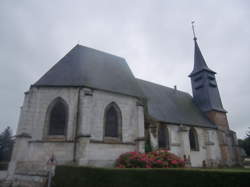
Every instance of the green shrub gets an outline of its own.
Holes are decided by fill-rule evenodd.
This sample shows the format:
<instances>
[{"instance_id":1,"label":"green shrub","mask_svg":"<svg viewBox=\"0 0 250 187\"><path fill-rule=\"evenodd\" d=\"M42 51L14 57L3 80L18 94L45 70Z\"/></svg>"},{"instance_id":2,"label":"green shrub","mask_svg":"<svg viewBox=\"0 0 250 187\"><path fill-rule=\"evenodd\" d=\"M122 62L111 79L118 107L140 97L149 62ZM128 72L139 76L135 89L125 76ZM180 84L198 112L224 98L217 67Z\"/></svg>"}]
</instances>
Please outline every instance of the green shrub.
<instances>
[{"instance_id":1,"label":"green shrub","mask_svg":"<svg viewBox=\"0 0 250 187\"><path fill-rule=\"evenodd\" d=\"M165 149L160 149L155 151L151 152L145 154L137 152L130 152L122 154L116 161L115 166L118 168L171 168L184 167L185 165L184 161L177 156Z\"/></svg>"},{"instance_id":2,"label":"green shrub","mask_svg":"<svg viewBox=\"0 0 250 187\"><path fill-rule=\"evenodd\" d=\"M53 187L218 187L245 187L249 186L250 170L247 172L243 170L236 171L234 170L218 170L192 169L171 169L167 168L155 169L143 169L139 168L121 169L93 168L84 167L68 166L58 166L56 169L56 174L53 180Z\"/></svg>"},{"instance_id":3,"label":"green shrub","mask_svg":"<svg viewBox=\"0 0 250 187\"><path fill-rule=\"evenodd\" d=\"M148 137L145 143L145 152L147 153L152 151L152 146L150 141Z\"/></svg>"},{"instance_id":4,"label":"green shrub","mask_svg":"<svg viewBox=\"0 0 250 187\"><path fill-rule=\"evenodd\" d=\"M180 158L174 154L165 149L161 149L154 151L147 154L148 157L152 160L152 164L151 168L174 168L183 167L185 166L185 162Z\"/></svg>"}]
</instances>

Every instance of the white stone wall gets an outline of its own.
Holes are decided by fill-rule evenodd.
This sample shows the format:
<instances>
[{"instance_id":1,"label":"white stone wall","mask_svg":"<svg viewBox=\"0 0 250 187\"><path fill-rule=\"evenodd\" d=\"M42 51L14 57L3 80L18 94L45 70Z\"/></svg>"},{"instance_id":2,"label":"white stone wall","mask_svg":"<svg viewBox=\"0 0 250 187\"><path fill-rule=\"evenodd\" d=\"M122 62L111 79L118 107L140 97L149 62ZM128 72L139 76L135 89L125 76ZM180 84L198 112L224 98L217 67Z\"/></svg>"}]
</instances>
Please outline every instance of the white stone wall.
<instances>
[{"instance_id":1,"label":"white stone wall","mask_svg":"<svg viewBox=\"0 0 250 187\"><path fill-rule=\"evenodd\" d=\"M84 160L77 163L87 163L91 165L109 165L121 154L128 151L143 151L144 147L144 142L136 143L136 139L144 137L144 118L143 107L138 105L138 99L128 96L97 90L93 90L85 88L36 88L32 87L26 94L20 115L17 134L25 133L29 134L32 138L17 138L17 140L12 161L19 162L19 161L30 162L45 163L53 153L59 163L66 163L73 160L75 132L78 135L91 135L83 141L79 139L77 146L77 159ZM46 124L48 126L47 114L48 108L53 101L60 96L67 104L69 113L68 118L67 131L66 140L59 142L47 140ZM122 141L118 144L109 144L104 141L103 133L104 129L104 113L105 109L111 102L115 102L120 109L122 117ZM98 141L102 143L92 143ZM76 112L79 107L79 113ZM78 132L75 131L77 127ZM79 125L77 126L77 120Z\"/></svg>"},{"instance_id":2,"label":"white stone wall","mask_svg":"<svg viewBox=\"0 0 250 187\"><path fill-rule=\"evenodd\" d=\"M138 133L138 108L136 104L138 100L132 97L131 97L100 91L95 90L93 93L92 104L92 109L89 110L89 114L81 114L87 116L91 119L85 121L90 124L90 129L91 139L96 140L102 141L103 140L104 120L104 115L105 109L110 103L114 102L117 104L121 111L122 119L122 141L125 142L134 142L135 139L139 136ZM91 96L86 96L89 97Z\"/></svg>"},{"instance_id":3,"label":"white stone wall","mask_svg":"<svg viewBox=\"0 0 250 187\"><path fill-rule=\"evenodd\" d=\"M78 95L78 88L31 88L29 92L26 94L23 106L21 110L20 119L18 126L17 134L24 132L29 134L32 136L32 140L40 140L44 139L44 135L47 133L44 130L46 123L46 116L48 107L53 100L59 97L65 100L68 105L69 109L68 123L67 130L67 139L72 140L74 136L74 132L76 120L76 114Z\"/></svg>"},{"instance_id":4,"label":"white stone wall","mask_svg":"<svg viewBox=\"0 0 250 187\"><path fill-rule=\"evenodd\" d=\"M167 127L169 132L169 136L170 152L171 152L177 155L182 158L186 155L186 158L190 157L191 165L193 167L202 167L202 163L205 159L207 166L216 166L219 162L221 158L221 156L218 139L217 132L216 130L212 129L196 127L194 127L197 133L198 137L199 147L199 151L191 151L190 148L189 135L189 131L190 127L189 126L181 125L165 124ZM152 142L157 142L158 144L157 138Z\"/></svg>"},{"instance_id":5,"label":"white stone wall","mask_svg":"<svg viewBox=\"0 0 250 187\"><path fill-rule=\"evenodd\" d=\"M84 139L79 139L77 146L77 153L76 158L79 159L79 164L83 164L105 166L112 165L112 163L120 154L130 151L144 151L144 141L135 141L144 137L144 113L143 108L137 98L103 91L84 88L31 88L25 97L23 106L21 110L17 134L26 133L30 134L32 138L17 138L17 142L14 151L12 161L32 161L45 162L53 153L60 163L66 163L73 160L74 144L75 132L78 135L83 135ZM166 124L169 132L170 151L178 155L183 158L183 155L190 156L192 167L201 167L203 159L209 164L216 164L220 159L220 151L217 132L216 130L203 128L195 127L198 135L200 149L197 151L190 151L188 132L190 127L173 124ZM46 141L46 136L45 127L47 124L46 118L48 108L52 101L60 96L68 105L69 111L66 142L56 142ZM115 102L121 111L122 119L122 140L116 144L111 144L104 141L104 115L105 109L111 102ZM151 142L154 148L157 148L158 140L151 132ZM77 116L77 108L79 107L78 118ZM77 128L77 120L79 125Z\"/></svg>"},{"instance_id":6,"label":"white stone wall","mask_svg":"<svg viewBox=\"0 0 250 187\"><path fill-rule=\"evenodd\" d=\"M114 160L115 160L123 153L134 151L136 151L136 149L135 145L119 144L107 144L95 143L91 143L89 147L89 152L88 157L89 155L88 165L93 166L110 167L114 166Z\"/></svg>"},{"instance_id":7,"label":"white stone wall","mask_svg":"<svg viewBox=\"0 0 250 187\"><path fill-rule=\"evenodd\" d=\"M1 185L1 181L4 181L7 177L7 171L0 171L0 187Z\"/></svg>"},{"instance_id":8,"label":"white stone wall","mask_svg":"<svg viewBox=\"0 0 250 187\"><path fill-rule=\"evenodd\" d=\"M212 129L208 130L210 129L207 130L207 135L208 135L206 143L207 147L208 163L211 160L212 163L210 164L215 165L219 164L219 163L221 159L221 153L219 141L218 134L216 130L210 130Z\"/></svg>"},{"instance_id":9,"label":"white stone wall","mask_svg":"<svg viewBox=\"0 0 250 187\"><path fill-rule=\"evenodd\" d=\"M175 154L180 156L183 157L184 153L182 148L181 150L182 141L179 129L179 126L173 125L167 125L168 130L169 132L169 134L170 138L169 136L170 151Z\"/></svg>"},{"instance_id":10,"label":"white stone wall","mask_svg":"<svg viewBox=\"0 0 250 187\"><path fill-rule=\"evenodd\" d=\"M199 151L192 151L192 150L190 151L191 165L194 167L201 167L202 165L203 160L207 161L207 157L206 144L205 146L206 140L205 141L206 137L206 133L205 129L198 128L196 127L195 129L197 133L198 137L199 149ZM189 139L187 139L188 144L189 143Z\"/></svg>"},{"instance_id":11,"label":"white stone wall","mask_svg":"<svg viewBox=\"0 0 250 187\"><path fill-rule=\"evenodd\" d=\"M135 98L127 96L111 93L98 90L90 90L84 89L81 93L81 103L80 122L79 133L82 135L90 135L89 140L89 145L86 145L86 140L81 142L83 143L78 146L82 153L77 152L80 154L79 158L84 157L86 158L80 162L81 165L84 164L100 166L111 166L118 157L123 153L130 151L144 151L144 141L136 143L135 139L144 137L144 114L142 108L142 106L138 106L138 100ZM105 108L112 102L116 103L119 108L121 112L122 120L122 135L121 142L116 144L112 144L105 142L104 135L104 118ZM87 154L83 152L87 150ZM80 148L85 147L84 150Z\"/></svg>"},{"instance_id":12,"label":"white stone wall","mask_svg":"<svg viewBox=\"0 0 250 187\"><path fill-rule=\"evenodd\" d=\"M53 153L54 157L55 156L57 163L62 164L69 163L67 162L72 162L73 158L73 142L30 142L29 145L29 152L27 156L29 158L26 160L30 160L39 161L45 163L49 160Z\"/></svg>"}]
</instances>

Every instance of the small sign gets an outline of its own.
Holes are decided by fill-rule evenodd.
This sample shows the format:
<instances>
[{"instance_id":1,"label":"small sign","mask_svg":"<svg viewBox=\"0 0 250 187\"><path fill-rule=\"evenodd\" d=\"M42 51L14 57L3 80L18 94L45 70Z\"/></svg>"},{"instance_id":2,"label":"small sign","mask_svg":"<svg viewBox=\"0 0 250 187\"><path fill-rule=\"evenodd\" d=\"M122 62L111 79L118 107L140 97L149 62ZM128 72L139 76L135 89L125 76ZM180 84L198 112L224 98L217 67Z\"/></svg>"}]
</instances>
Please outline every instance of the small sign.
<instances>
[{"instance_id":1,"label":"small sign","mask_svg":"<svg viewBox=\"0 0 250 187\"><path fill-rule=\"evenodd\" d=\"M53 153L52 155L47 162L47 165L52 166L56 166L57 163L55 157Z\"/></svg>"}]
</instances>

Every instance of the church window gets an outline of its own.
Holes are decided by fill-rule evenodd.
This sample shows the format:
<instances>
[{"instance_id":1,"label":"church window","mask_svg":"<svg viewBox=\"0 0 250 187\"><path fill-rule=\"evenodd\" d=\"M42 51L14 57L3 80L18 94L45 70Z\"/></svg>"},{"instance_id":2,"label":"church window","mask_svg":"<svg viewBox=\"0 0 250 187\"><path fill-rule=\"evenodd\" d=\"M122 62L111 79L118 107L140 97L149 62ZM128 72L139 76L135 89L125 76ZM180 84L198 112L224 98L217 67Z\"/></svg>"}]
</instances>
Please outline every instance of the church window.
<instances>
[{"instance_id":1,"label":"church window","mask_svg":"<svg viewBox=\"0 0 250 187\"><path fill-rule=\"evenodd\" d=\"M160 148L164 148L168 149L170 148L169 143L169 133L168 129L165 125L161 125L158 129L158 147Z\"/></svg>"},{"instance_id":2,"label":"church window","mask_svg":"<svg viewBox=\"0 0 250 187\"><path fill-rule=\"evenodd\" d=\"M199 151L199 149L198 136L196 130L193 128L192 127L189 131L189 135L190 147L191 151Z\"/></svg>"},{"instance_id":3,"label":"church window","mask_svg":"<svg viewBox=\"0 0 250 187\"><path fill-rule=\"evenodd\" d=\"M68 112L66 103L65 103L63 99L59 98L55 100L49 108L50 109L48 123L49 123L48 128L48 135L66 135L67 119Z\"/></svg>"},{"instance_id":4,"label":"church window","mask_svg":"<svg viewBox=\"0 0 250 187\"><path fill-rule=\"evenodd\" d=\"M107 106L105 111L104 126L104 137L115 138L121 138L121 113L119 107L114 103L112 103Z\"/></svg>"}]
</instances>

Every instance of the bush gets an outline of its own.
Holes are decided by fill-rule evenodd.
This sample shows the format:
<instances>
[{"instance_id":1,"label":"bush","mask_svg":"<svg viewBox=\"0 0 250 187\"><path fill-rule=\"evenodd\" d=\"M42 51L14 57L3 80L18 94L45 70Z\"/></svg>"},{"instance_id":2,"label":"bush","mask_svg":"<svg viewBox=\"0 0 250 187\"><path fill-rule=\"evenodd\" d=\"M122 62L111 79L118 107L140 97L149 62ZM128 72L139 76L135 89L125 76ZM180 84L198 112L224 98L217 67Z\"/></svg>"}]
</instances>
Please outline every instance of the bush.
<instances>
[{"instance_id":1,"label":"bush","mask_svg":"<svg viewBox=\"0 0 250 187\"><path fill-rule=\"evenodd\" d=\"M160 149L153 152L150 152L145 154L137 152L130 152L122 154L116 161L115 166L115 167L120 168L171 168L184 167L185 165L184 161L177 156L167 150L163 149Z\"/></svg>"},{"instance_id":2,"label":"bush","mask_svg":"<svg viewBox=\"0 0 250 187\"><path fill-rule=\"evenodd\" d=\"M250 170L216 169L202 169L172 168L149 169L135 168L123 169L91 168L87 167L67 166L57 166L56 169L56 173L53 179L53 187L122 187L218 187L245 187L249 186Z\"/></svg>"},{"instance_id":3,"label":"bush","mask_svg":"<svg viewBox=\"0 0 250 187\"><path fill-rule=\"evenodd\" d=\"M118 168L149 168L150 166L150 161L146 154L144 154L137 152L129 152L121 155L116 161L115 166Z\"/></svg>"}]
</instances>

